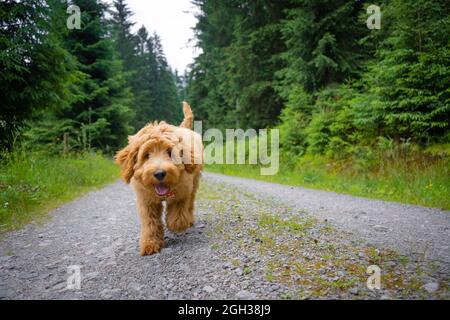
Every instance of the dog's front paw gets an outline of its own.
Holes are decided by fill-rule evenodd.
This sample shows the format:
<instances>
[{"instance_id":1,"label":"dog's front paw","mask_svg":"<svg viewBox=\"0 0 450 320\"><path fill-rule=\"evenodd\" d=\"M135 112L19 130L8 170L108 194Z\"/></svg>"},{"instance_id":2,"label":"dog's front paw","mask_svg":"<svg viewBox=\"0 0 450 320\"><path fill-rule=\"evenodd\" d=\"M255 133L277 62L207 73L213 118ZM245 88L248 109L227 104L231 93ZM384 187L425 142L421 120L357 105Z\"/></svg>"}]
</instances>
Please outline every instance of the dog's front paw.
<instances>
[{"instance_id":1,"label":"dog's front paw","mask_svg":"<svg viewBox=\"0 0 450 320\"><path fill-rule=\"evenodd\" d=\"M160 252L163 246L163 243L152 241L141 241L140 248L140 255L142 256L151 255Z\"/></svg>"}]
</instances>

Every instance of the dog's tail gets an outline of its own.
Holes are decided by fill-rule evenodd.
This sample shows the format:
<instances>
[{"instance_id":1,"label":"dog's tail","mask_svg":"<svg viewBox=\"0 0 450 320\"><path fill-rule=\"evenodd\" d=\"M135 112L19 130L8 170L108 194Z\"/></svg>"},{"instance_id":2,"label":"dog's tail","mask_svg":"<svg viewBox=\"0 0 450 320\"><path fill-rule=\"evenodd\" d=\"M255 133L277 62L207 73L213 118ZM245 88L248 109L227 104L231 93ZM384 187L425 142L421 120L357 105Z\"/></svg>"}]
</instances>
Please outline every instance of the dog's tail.
<instances>
[{"instance_id":1,"label":"dog's tail","mask_svg":"<svg viewBox=\"0 0 450 320\"><path fill-rule=\"evenodd\" d=\"M193 113L190 106L189 105L186 101L183 101L183 107L184 119L180 125L181 128L186 128L190 129L192 128L193 120Z\"/></svg>"}]
</instances>

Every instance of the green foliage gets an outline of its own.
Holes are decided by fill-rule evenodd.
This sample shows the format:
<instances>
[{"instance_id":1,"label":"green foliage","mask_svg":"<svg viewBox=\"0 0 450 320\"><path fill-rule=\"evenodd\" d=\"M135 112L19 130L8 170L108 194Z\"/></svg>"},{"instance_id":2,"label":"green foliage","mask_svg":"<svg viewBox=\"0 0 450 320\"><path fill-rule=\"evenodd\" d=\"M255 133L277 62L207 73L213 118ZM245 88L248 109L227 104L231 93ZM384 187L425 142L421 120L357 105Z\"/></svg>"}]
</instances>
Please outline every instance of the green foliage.
<instances>
[{"instance_id":1,"label":"green foliage","mask_svg":"<svg viewBox=\"0 0 450 320\"><path fill-rule=\"evenodd\" d=\"M108 24L103 21L106 8L103 4L90 0L77 0L73 2L82 9L82 28L78 30L72 30L68 35L66 40L68 49L78 61L78 68L85 75L78 84L80 98L68 107L59 111L58 118L73 120L78 130L85 126L89 136L89 145L100 150L110 150L110 148L116 148L122 145L131 129L129 122L131 118L131 95L125 84L124 76L121 70L121 62L115 58L112 41L108 36Z\"/></svg>"},{"instance_id":2,"label":"green foliage","mask_svg":"<svg viewBox=\"0 0 450 320\"><path fill-rule=\"evenodd\" d=\"M189 101L200 110L197 114L200 119L204 121L207 127L215 126L221 129L232 126L262 128L274 124L281 111L283 103L279 95L275 90L275 73L278 69L281 60L276 56L286 48L281 38L280 21L284 16L284 10L290 1L233 1L199 0L194 2L201 10L196 28L198 39L202 52L196 60L189 75L188 92Z\"/></svg>"},{"instance_id":3,"label":"green foliage","mask_svg":"<svg viewBox=\"0 0 450 320\"><path fill-rule=\"evenodd\" d=\"M12 153L2 154L3 161L0 165L0 232L15 229L33 220L39 220L43 217L45 212L88 191L102 186L117 179L118 169L111 159L105 158L99 154L71 154L64 157L52 157L44 156L22 149L17 149Z\"/></svg>"},{"instance_id":4,"label":"green foliage","mask_svg":"<svg viewBox=\"0 0 450 320\"><path fill-rule=\"evenodd\" d=\"M268 127L275 125L278 117L283 150L293 156L308 154L326 155L332 158L358 157L362 151L376 145L378 137L391 137L397 144L405 138L422 145L438 142L448 142L449 136L450 111L449 88L450 79L448 34L450 30L449 7L446 1L393 1L381 3L382 19L382 30L369 30L366 26L366 8L371 3L364 1L322 1L298 0L273 2L236 0L224 3L213 0L200 0L195 2L200 11L196 32L202 52L195 62L189 77L188 96L200 110L200 116L207 126L225 127Z\"/></svg>"},{"instance_id":5,"label":"green foliage","mask_svg":"<svg viewBox=\"0 0 450 320\"><path fill-rule=\"evenodd\" d=\"M133 13L128 7L124 0L115 0L113 4L115 10L113 10L112 15L112 24L114 35L115 45L116 49L120 56L123 62L123 67L129 74L127 75L131 78L136 74L130 71L135 67L136 63L135 58L135 42L136 42L130 29L136 24L130 21L130 19L133 15Z\"/></svg>"},{"instance_id":6,"label":"green foliage","mask_svg":"<svg viewBox=\"0 0 450 320\"><path fill-rule=\"evenodd\" d=\"M61 26L61 17L64 12L64 7L58 0L40 0L20 1L6 0L0 2L0 85L2 89L0 93L0 146L9 148L23 121L30 118L32 111L58 107L65 104L71 98L66 86L73 80L74 62L68 54L61 42L65 28Z\"/></svg>"},{"instance_id":7,"label":"green foliage","mask_svg":"<svg viewBox=\"0 0 450 320\"><path fill-rule=\"evenodd\" d=\"M392 1L384 10L387 19L392 20L390 28L377 53L375 58L377 62L371 65L364 77L367 81L367 91L372 95L377 97L377 101L372 104L372 112L374 116L380 123L380 134L393 137L397 140L410 138L417 142L425 143L438 140L448 134L450 119L450 97L449 93L450 73L449 63L450 59L450 44L447 37L450 31L449 7L447 1L416 1L412 2Z\"/></svg>"},{"instance_id":8,"label":"green foliage","mask_svg":"<svg viewBox=\"0 0 450 320\"><path fill-rule=\"evenodd\" d=\"M448 1L405 1L399 0L381 1L381 30L369 30L366 25L368 1L295 0L274 2L237 0L233 1L197 0L196 4L200 10L196 29L199 46L203 51L196 59L188 78L188 95L207 127L230 128L238 126L259 128L276 126L280 131L282 171L273 177L259 176L259 166L240 165L210 166L209 169L285 183L299 184L336 191L448 208L449 176L448 168L449 118L450 51L449 47L450 21Z\"/></svg>"},{"instance_id":9,"label":"green foliage","mask_svg":"<svg viewBox=\"0 0 450 320\"><path fill-rule=\"evenodd\" d=\"M49 155L60 154L64 153L64 134L67 134L69 139L67 147L74 150L88 150L87 139L85 140L86 144L82 146L82 133L76 131L74 121L69 119L57 119L51 115L46 114L42 114L42 118L38 120L27 122L25 124L28 128L22 132L22 145L26 150L42 152Z\"/></svg>"},{"instance_id":10,"label":"green foliage","mask_svg":"<svg viewBox=\"0 0 450 320\"><path fill-rule=\"evenodd\" d=\"M362 1L299 0L294 2L294 7L287 10L287 17L282 23L282 33L287 49L282 55L287 65L278 72L284 84L284 90L289 89L292 84L301 84L307 92L313 92L336 82L340 83L345 79L358 73L362 59L367 57L364 46L359 45L358 41L367 30L364 24L359 22L357 18L362 10Z\"/></svg>"},{"instance_id":11,"label":"green foliage","mask_svg":"<svg viewBox=\"0 0 450 320\"><path fill-rule=\"evenodd\" d=\"M342 160L331 160L325 156L309 155L298 158L295 166L288 165L287 161L283 161L279 172L275 175L269 176L260 174L260 167L255 165L219 165L215 164L206 166L207 171L290 185L295 185L377 199L387 200L446 209L450 209L450 203L448 195L450 191L450 166L449 157L437 157L421 153L405 152L405 147L398 146L385 152L392 154L393 158L385 156L383 152L363 148L359 150L361 157L350 162L346 159Z\"/></svg>"},{"instance_id":12,"label":"green foliage","mask_svg":"<svg viewBox=\"0 0 450 320\"><path fill-rule=\"evenodd\" d=\"M304 179L316 185L331 174L317 168L331 163L349 176L362 175L367 191L377 184L374 177L384 180L384 172L391 174L389 185L398 178L398 186L422 188L423 181L448 188L439 181L449 175L441 166L449 156L447 147L450 142L450 41L450 7L445 0L381 1L381 30L369 30L365 23L369 1L293 0L272 1L264 0L193 0L198 9L196 31L199 54L188 73L181 76L169 67L158 35L143 28L132 34L131 12L124 0L114 0L112 9L98 0L75 0L69 2L80 6L82 14L82 30L69 30L65 27L67 0L2 0L0 6L0 147L10 149L15 143L31 150L53 154L70 151L99 149L109 153L126 142L126 136L152 120L159 119L176 122L181 119L180 100L186 98L195 109L196 119L203 120L204 128L280 128L282 165L292 170L310 163L318 165L301 173ZM329 178L342 190L353 189L339 179ZM411 178L406 170L418 170L417 177ZM441 177L433 169L443 170ZM415 199L416 204L429 201Z\"/></svg>"},{"instance_id":13,"label":"green foliage","mask_svg":"<svg viewBox=\"0 0 450 320\"><path fill-rule=\"evenodd\" d=\"M126 143L126 137L150 121L158 119L170 121L179 121L181 117L180 103L175 78L166 60L159 38L156 34L149 37L145 29L136 35L131 32L133 24L130 20L132 13L123 0L114 1L114 10L101 1L95 0L42 0L20 1L7 0L0 3L0 84L2 88L0 95L0 148L11 148L16 140L34 150L40 149L50 154L59 154L62 149L81 150L101 150L109 153ZM77 5L81 11L81 29L70 30L65 26L68 15L66 11L69 4ZM65 134L67 145L62 143Z\"/></svg>"},{"instance_id":14,"label":"green foliage","mask_svg":"<svg viewBox=\"0 0 450 320\"><path fill-rule=\"evenodd\" d=\"M130 21L132 14L126 3L122 0L115 0L112 23L114 32L114 42L120 57L123 62L123 70L126 71L126 82L133 95L133 108L135 112L134 116L131 122L135 131L137 131L150 121L157 120L165 120L171 122L177 122L181 120L181 112L180 103L181 99L176 84L176 78L169 66L162 48L161 41L157 34L150 35L143 25L136 34L132 34L131 29L134 24Z\"/></svg>"}]
</instances>

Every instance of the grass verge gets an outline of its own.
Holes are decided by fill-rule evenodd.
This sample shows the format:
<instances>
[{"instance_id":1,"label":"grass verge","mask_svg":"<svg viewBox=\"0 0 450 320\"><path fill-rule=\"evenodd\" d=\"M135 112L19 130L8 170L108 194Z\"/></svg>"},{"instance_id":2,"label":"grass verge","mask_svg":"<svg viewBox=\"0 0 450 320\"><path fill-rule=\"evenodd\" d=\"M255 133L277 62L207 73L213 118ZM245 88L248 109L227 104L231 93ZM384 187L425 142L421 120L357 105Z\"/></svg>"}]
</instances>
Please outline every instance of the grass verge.
<instances>
[{"instance_id":1,"label":"grass verge","mask_svg":"<svg viewBox=\"0 0 450 320\"><path fill-rule=\"evenodd\" d=\"M377 164L374 168L361 170L354 165L345 165L319 157L303 157L294 168L286 166L281 161L280 169L276 175L264 176L260 174L260 167L256 165L206 165L206 171L241 177L249 178L289 185L302 186L310 188L336 192L371 198L419 205L445 209L450 209L450 160L446 157L433 162L415 161L405 160L407 161L386 162L382 164Z\"/></svg>"},{"instance_id":2,"label":"grass verge","mask_svg":"<svg viewBox=\"0 0 450 320\"><path fill-rule=\"evenodd\" d=\"M31 221L41 221L48 211L87 192L100 187L117 179L118 175L118 169L114 164L112 160L98 154L76 154L63 157L48 157L40 155L18 152L8 155L0 164L0 233L16 229Z\"/></svg>"}]
</instances>

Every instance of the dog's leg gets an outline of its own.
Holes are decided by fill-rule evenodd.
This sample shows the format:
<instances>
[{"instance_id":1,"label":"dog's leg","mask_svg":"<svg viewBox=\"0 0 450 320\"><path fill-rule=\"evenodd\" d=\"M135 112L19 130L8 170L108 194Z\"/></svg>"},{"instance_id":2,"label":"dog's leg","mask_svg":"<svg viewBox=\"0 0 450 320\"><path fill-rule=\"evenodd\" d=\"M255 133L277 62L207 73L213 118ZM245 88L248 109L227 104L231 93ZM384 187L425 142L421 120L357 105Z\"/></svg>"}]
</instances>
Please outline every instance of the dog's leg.
<instances>
[{"instance_id":1,"label":"dog's leg","mask_svg":"<svg viewBox=\"0 0 450 320\"><path fill-rule=\"evenodd\" d=\"M194 219L193 213L190 209L190 203L189 198L185 200L170 204L167 209L166 220L167 228L171 231L175 233L179 233L184 231L193 225Z\"/></svg>"},{"instance_id":2,"label":"dog's leg","mask_svg":"<svg viewBox=\"0 0 450 320\"><path fill-rule=\"evenodd\" d=\"M192 227L194 223L194 206L196 193L198 189L199 185L200 174L195 174L193 181L193 188L188 199L174 203L169 206L167 210L166 221L167 226L169 230L176 233L184 231L190 227Z\"/></svg>"},{"instance_id":3,"label":"dog's leg","mask_svg":"<svg viewBox=\"0 0 450 320\"><path fill-rule=\"evenodd\" d=\"M190 228L193 225L194 221L194 206L196 194L198 189L199 185L200 174L196 174L194 177L193 182L193 188L189 201L189 205L188 209L189 213L189 216L192 217Z\"/></svg>"},{"instance_id":4,"label":"dog's leg","mask_svg":"<svg viewBox=\"0 0 450 320\"><path fill-rule=\"evenodd\" d=\"M162 210L162 206L159 202L158 204L152 203L148 203L140 202L138 206L141 224L140 251L141 256L150 255L159 252L162 248L164 244L164 234L163 225L161 219Z\"/></svg>"}]
</instances>

